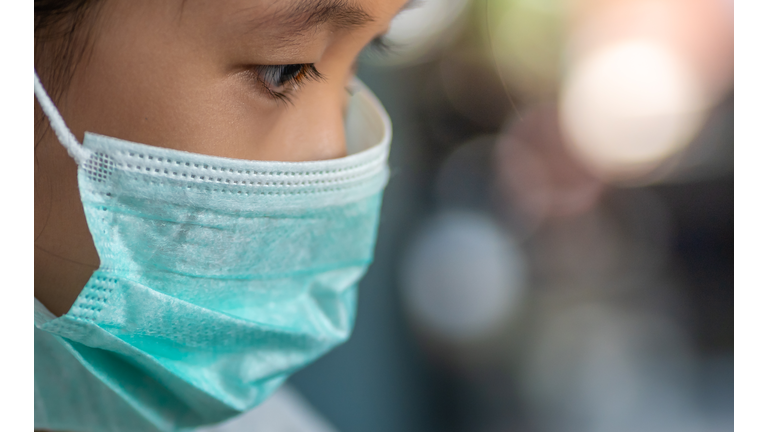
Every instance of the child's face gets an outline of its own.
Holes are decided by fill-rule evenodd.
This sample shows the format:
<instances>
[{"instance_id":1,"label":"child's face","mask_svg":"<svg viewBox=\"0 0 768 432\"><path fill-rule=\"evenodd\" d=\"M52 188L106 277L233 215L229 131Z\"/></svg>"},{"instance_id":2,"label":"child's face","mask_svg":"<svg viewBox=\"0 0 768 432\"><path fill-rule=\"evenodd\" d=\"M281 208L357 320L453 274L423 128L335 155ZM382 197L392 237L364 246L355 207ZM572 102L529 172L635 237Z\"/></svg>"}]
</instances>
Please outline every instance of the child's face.
<instances>
[{"instance_id":1,"label":"child's face","mask_svg":"<svg viewBox=\"0 0 768 432\"><path fill-rule=\"evenodd\" d=\"M81 138L85 130L137 142L213 155L244 159L297 161L336 158L345 155L343 120L346 97L345 86L352 74L357 55L373 38L386 32L392 18L404 4L405 0L165 0L112 0L105 3L93 32L93 47L81 72L77 74L67 94L72 96L62 111L71 129ZM255 66L312 64L325 79L312 80L310 67L296 66L285 71ZM295 75L301 88L291 91L294 81L266 90L260 78L276 84Z\"/></svg>"},{"instance_id":2,"label":"child's face","mask_svg":"<svg viewBox=\"0 0 768 432\"><path fill-rule=\"evenodd\" d=\"M58 106L66 123L81 142L85 130L139 143L225 157L256 160L302 161L336 158L346 155L343 122L347 95L346 86L353 73L357 55L370 41L383 33L407 0L103 0L90 33L91 42ZM80 204L75 173L77 168L51 132L45 134L36 147L35 182L35 296L58 315L66 312L99 262ZM311 64L323 78L312 79L313 72Z\"/></svg>"}]
</instances>

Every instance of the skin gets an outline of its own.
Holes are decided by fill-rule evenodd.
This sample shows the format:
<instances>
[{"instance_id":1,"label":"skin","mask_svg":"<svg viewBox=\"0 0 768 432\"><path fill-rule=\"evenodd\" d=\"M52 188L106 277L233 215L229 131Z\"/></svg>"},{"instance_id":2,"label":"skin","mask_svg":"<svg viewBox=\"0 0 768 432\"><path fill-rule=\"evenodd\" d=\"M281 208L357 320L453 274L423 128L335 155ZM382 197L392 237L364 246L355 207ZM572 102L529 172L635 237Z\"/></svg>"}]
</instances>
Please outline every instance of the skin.
<instances>
[{"instance_id":1,"label":"skin","mask_svg":"<svg viewBox=\"0 0 768 432\"><path fill-rule=\"evenodd\" d=\"M70 84L56 103L69 128L82 143L85 130L140 143L211 155L254 160L303 161L337 158L345 155L343 123L347 95L346 86L353 73L356 57L373 38L386 32L390 22L405 4L405 0L355 0L355 4L373 18L369 22L355 26L324 24L299 32L274 20L275 0L103 0L92 26L87 54L75 70ZM35 297L58 317L66 313L100 262L84 217L76 179L77 166L45 124L43 112L35 104L36 137L35 190ZM290 103L273 99L249 72L253 65L303 64L312 62L325 77L324 81L306 81L290 94Z\"/></svg>"}]
</instances>

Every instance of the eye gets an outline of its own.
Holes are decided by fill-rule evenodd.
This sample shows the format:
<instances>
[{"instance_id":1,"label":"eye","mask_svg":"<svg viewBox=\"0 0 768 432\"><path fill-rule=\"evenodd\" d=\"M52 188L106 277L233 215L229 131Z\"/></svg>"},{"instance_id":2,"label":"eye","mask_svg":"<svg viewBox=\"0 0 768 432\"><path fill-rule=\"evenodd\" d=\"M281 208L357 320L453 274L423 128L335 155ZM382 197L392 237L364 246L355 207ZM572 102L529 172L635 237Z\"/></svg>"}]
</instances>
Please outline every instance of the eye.
<instances>
[{"instance_id":1,"label":"eye","mask_svg":"<svg viewBox=\"0 0 768 432\"><path fill-rule=\"evenodd\" d=\"M251 71L255 79L272 98L287 101L291 93L295 92L304 84L308 81L316 81L323 80L324 76L315 68L314 64L292 64L288 65L261 65L253 66Z\"/></svg>"},{"instance_id":2,"label":"eye","mask_svg":"<svg viewBox=\"0 0 768 432\"><path fill-rule=\"evenodd\" d=\"M390 40L384 35L379 35L372 40L368 45L367 48L374 53L381 55L386 55L391 53L395 48L394 43Z\"/></svg>"},{"instance_id":3,"label":"eye","mask_svg":"<svg viewBox=\"0 0 768 432\"><path fill-rule=\"evenodd\" d=\"M370 41L366 47L364 51L364 57L383 57L388 55L395 51L397 47L395 43L394 43L384 35L379 35Z\"/></svg>"}]
</instances>

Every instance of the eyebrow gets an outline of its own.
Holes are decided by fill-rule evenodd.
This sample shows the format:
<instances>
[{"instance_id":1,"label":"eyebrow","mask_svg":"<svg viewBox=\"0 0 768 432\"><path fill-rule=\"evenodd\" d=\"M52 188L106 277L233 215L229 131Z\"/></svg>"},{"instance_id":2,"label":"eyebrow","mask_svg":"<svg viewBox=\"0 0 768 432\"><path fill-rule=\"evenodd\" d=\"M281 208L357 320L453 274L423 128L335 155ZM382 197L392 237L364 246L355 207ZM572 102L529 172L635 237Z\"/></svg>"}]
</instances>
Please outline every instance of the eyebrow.
<instances>
[{"instance_id":1,"label":"eyebrow","mask_svg":"<svg viewBox=\"0 0 768 432\"><path fill-rule=\"evenodd\" d=\"M330 25L336 28L357 28L374 21L373 17L361 7L346 0L298 0L291 2L278 1L273 2L275 9L248 23L248 28L257 29L265 26L278 27L287 33L303 33L317 28L322 25Z\"/></svg>"},{"instance_id":2,"label":"eyebrow","mask_svg":"<svg viewBox=\"0 0 768 432\"><path fill-rule=\"evenodd\" d=\"M282 0L275 0L272 6L277 8L263 16L250 20L246 23L247 29L254 30L268 26L273 27L279 27L283 32L299 34L315 29L319 26L329 24L336 28L357 28L374 21L373 17L361 7L347 0L295 0L291 2L286 2ZM409 0L401 8L398 13L421 6L423 0Z\"/></svg>"}]
</instances>

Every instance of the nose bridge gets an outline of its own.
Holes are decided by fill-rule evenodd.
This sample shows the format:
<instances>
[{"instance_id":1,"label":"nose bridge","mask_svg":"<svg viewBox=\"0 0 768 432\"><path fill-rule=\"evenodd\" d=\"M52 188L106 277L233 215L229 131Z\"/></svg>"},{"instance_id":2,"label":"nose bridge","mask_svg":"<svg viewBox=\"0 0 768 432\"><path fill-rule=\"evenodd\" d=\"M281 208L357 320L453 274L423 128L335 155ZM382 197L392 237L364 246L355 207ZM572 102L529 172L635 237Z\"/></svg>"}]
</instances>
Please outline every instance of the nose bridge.
<instances>
[{"instance_id":1,"label":"nose bridge","mask_svg":"<svg viewBox=\"0 0 768 432\"><path fill-rule=\"evenodd\" d=\"M346 99L343 89L339 90L335 83L326 82L318 84L311 92L307 92L301 100L296 100L294 108L295 117L292 121L296 127L295 131L302 141L303 152L308 157L304 160L323 160L344 157L347 153L344 123Z\"/></svg>"}]
</instances>

